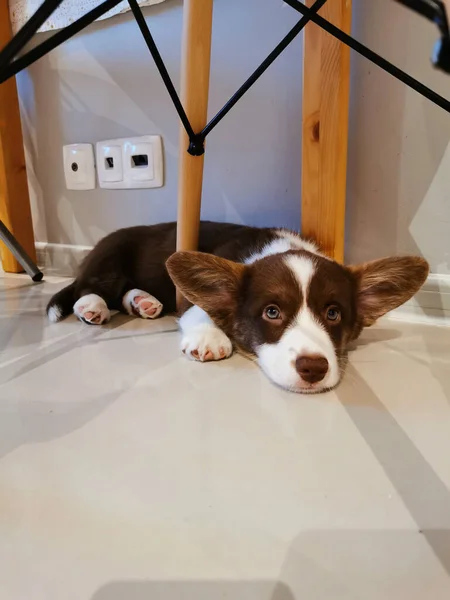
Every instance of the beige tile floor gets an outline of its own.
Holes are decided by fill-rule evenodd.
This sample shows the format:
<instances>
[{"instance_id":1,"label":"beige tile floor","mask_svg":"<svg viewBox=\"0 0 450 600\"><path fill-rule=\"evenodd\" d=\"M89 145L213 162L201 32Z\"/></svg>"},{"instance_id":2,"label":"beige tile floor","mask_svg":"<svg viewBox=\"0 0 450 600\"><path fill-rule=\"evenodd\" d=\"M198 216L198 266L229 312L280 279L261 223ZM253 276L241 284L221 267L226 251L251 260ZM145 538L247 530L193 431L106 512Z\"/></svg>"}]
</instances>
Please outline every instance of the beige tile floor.
<instances>
[{"instance_id":1,"label":"beige tile floor","mask_svg":"<svg viewBox=\"0 0 450 600\"><path fill-rule=\"evenodd\" d=\"M238 356L220 363L203 365L190 362L179 355L175 320L168 318L150 323L117 315L106 328L92 328L71 320L50 326L42 314L49 296L62 285L56 280L35 286L25 277L0 278L0 599L5 600L300 600L421 600L450 599L450 330L388 321L365 333L351 354L347 377L335 392L313 397L290 394L273 387L252 363Z\"/></svg>"}]
</instances>

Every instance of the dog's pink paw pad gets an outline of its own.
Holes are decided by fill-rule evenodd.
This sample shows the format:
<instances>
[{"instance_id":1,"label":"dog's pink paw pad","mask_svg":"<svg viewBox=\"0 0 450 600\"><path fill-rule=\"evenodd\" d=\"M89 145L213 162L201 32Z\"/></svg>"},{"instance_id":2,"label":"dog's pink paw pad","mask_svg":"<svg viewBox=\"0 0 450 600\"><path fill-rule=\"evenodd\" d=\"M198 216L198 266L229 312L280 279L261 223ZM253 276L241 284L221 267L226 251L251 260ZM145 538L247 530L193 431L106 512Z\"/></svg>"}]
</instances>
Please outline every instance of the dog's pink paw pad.
<instances>
[{"instance_id":1,"label":"dog's pink paw pad","mask_svg":"<svg viewBox=\"0 0 450 600\"><path fill-rule=\"evenodd\" d=\"M205 362L214 360L214 356L211 350L207 348L203 356L203 361L205 361Z\"/></svg>"},{"instance_id":2,"label":"dog's pink paw pad","mask_svg":"<svg viewBox=\"0 0 450 600\"><path fill-rule=\"evenodd\" d=\"M156 306L155 303L150 300L144 298L139 300L136 297L135 301L136 301L140 311L142 311L150 318L154 318L161 311L162 306L159 302Z\"/></svg>"},{"instance_id":3,"label":"dog's pink paw pad","mask_svg":"<svg viewBox=\"0 0 450 600\"><path fill-rule=\"evenodd\" d=\"M102 310L96 311L92 311L88 310L84 312L81 310L79 317L86 322L90 324L100 325L105 322L108 318L106 314L102 314Z\"/></svg>"},{"instance_id":4,"label":"dog's pink paw pad","mask_svg":"<svg viewBox=\"0 0 450 600\"><path fill-rule=\"evenodd\" d=\"M128 314L138 316L147 319L153 319L159 316L164 306L154 297L145 291L135 289L129 291L124 295L122 303L125 309Z\"/></svg>"},{"instance_id":5,"label":"dog's pink paw pad","mask_svg":"<svg viewBox=\"0 0 450 600\"><path fill-rule=\"evenodd\" d=\"M93 294L89 294L79 299L75 304L73 309L76 316L81 320L86 323L94 325L100 325L107 322L110 318L110 312L104 300L100 296Z\"/></svg>"}]
</instances>

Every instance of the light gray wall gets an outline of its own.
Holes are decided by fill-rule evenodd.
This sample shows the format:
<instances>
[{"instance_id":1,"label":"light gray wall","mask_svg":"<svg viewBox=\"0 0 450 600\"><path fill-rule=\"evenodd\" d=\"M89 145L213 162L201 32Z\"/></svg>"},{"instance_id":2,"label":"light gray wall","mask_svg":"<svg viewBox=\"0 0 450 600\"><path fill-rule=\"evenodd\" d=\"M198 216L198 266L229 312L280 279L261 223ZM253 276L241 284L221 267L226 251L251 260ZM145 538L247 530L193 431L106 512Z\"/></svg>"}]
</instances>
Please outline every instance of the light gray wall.
<instances>
[{"instance_id":1,"label":"light gray wall","mask_svg":"<svg viewBox=\"0 0 450 600\"><path fill-rule=\"evenodd\" d=\"M20 77L20 93L24 119L26 144L34 170L31 175L36 233L39 241L88 245L118 227L176 219L178 118L135 23L129 15L98 24L41 60ZM266 225L273 224L299 228L300 218L301 113L302 42L299 38L209 137L205 168L203 218ZM242 10L242 0L215 0L210 107L211 116L217 111L297 20L297 15L278 0L245 0L246 10ZM162 189L127 191L96 190L85 192L72 192L65 189L62 166L61 146L68 143L87 142L149 133L162 135L165 149L165 185ZM145 11L152 32L174 82L178 85L180 74L182 3L178 0L169 1Z\"/></svg>"},{"instance_id":2,"label":"light gray wall","mask_svg":"<svg viewBox=\"0 0 450 600\"><path fill-rule=\"evenodd\" d=\"M132 18L119 17L93 27L37 63L19 78L37 240L90 246L104 234L121 226L175 219L176 213L178 119ZM450 273L450 116L366 61L353 53L348 181L347 260L360 261L391 253L419 252L430 261L435 272ZM208 138L202 218L241 222L249 224L299 226L300 212L302 40L297 40ZM215 0L210 115L214 114L299 17L279 0L244 0L223 0ZM68 192L65 188L62 170L61 147L65 143L86 142L147 133L161 133L165 146L166 186L160 190ZM354 0L354 36L450 99L450 77L433 71L428 59L437 34L433 26L391 0ZM146 16L175 83L179 81L182 1L170 0L146 11Z\"/></svg>"},{"instance_id":3,"label":"light gray wall","mask_svg":"<svg viewBox=\"0 0 450 600\"><path fill-rule=\"evenodd\" d=\"M450 115L353 52L351 100L350 113L346 260L358 261L394 253L420 253L428 259L435 273L450 273ZM434 26L392 0L354 0L354 35L374 50L445 97L450 99L450 77L432 69L430 62L431 49L438 36Z\"/></svg>"}]
</instances>

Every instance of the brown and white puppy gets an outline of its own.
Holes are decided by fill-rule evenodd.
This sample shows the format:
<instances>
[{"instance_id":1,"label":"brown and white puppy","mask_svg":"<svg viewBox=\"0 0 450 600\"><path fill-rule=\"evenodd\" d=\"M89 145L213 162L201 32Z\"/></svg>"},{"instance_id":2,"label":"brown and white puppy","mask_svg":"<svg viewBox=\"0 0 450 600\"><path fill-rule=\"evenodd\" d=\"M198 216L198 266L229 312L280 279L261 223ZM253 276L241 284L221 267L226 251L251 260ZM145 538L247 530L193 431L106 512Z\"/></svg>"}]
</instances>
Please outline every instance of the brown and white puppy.
<instances>
[{"instance_id":1,"label":"brown and white puppy","mask_svg":"<svg viewBox=\"0 0 450 600\"><path fill-rule=\"evenodd\" d=\"M51 321L58 321L73 312L85 323L102 324L110 318L110 308L145 318L154 318L165 312L175 312L175 282L189 303L179 321L182 332L181 350L191 359L201 361L219 360L230 356L235 349L255 359L270 379L279 386L296 392L315 393L333 388L340 380L348 343L358 337L363 327L370 326L381 316L405 302L419 290L428 275L428 264L420 257L386 258L357 266L345 267L320 254L315 245L286 230L253 228L237 225L202 222L200 229L200 252L174 252L176 225L172 223L119 230L100 241L84 262L75 281L53 297L46 310Z\"/></svg>"}]
</instances>

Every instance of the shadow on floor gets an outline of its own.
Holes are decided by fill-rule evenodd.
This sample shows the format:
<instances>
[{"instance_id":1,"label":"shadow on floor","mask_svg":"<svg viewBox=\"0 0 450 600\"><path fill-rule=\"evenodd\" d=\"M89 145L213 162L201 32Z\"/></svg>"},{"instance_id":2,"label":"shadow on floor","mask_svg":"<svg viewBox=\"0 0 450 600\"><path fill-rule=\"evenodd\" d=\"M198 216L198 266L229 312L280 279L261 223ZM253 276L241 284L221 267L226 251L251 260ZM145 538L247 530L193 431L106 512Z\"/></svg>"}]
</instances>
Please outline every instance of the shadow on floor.
<instances>
[{"instance_id":1,"label":"shadow on floor","mask_svg":"<svg viewBox=\"0 0 450 600\"><path fill-rule=\"evenodd\" d=\"M282 562L279 575L276 579L211 580L206 572L203 580L144 580L114 581L106 584L96 591L90 600L317 600L377 600L381 598L388 600L420 600L430 594L434 600L447 600L450 589L450 580L427 545L428 537L415 530L340 529L306 530L293 539ZM446 545L450 554L450 531L435 531L441 538L442 546ZM234 560L231 550L226 567Z\"/></svg>"},{"instance_id":2,"label":"shadow on floor","mask_svg":"<svg viewBox=\"0 0 450 600\"><path fill-rule=\"evenodd\" d=\"M208 581L133 581L115 582L105 585L92 596L92 600L200 600L294 600L294 596L288 586L278 581L262 580L250 581L214 580Z\"/></svg>"},{"instance_id":3,"label":"shadow on floor","mask_svg":"<svg viewBox=\"0 0 450 600\"><path fill-rule=\"evenodd\" d=\"M347 381L336 389L336 394L342 405L383 469L431 547L445 569L450 575L450 491L380 399L352 365L348 365ZM352 386L351 396L365 399L362 403L348 402L348 385Z\"/></svg>"}]
</instances>

